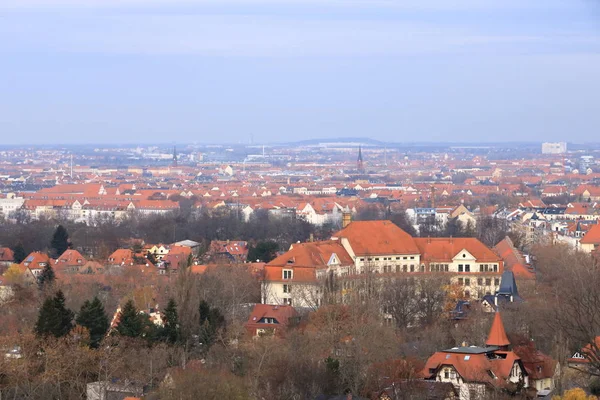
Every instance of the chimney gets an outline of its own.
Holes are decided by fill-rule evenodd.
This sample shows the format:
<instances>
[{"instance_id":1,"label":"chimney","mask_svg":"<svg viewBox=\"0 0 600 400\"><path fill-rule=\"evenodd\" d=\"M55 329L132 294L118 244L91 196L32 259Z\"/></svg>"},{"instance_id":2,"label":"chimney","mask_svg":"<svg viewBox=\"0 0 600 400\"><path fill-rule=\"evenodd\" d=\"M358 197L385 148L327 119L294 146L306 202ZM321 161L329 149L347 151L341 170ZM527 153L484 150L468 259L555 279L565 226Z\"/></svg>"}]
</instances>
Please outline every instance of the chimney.
<instances>
[{"instance_id":1,"label":"chimney","mask_svg":"<svg viewBox=\"0 0 600 400\"><path fill-rule=\"evenodd\" d=\"M310 233L309 238L309 242L314 242L314 234L312 233Z\"/></svg>"},{"instance_id":2,"label":"chimney","mask_svg":"<svg viewBox=\"0 0 600 400\"><path fill-rule=\"evenodd\" d=\"M351 212L343 212L342 215L342 228L344 228L348 226L352 221L352 216Z\"/></svg>"}]
</instances>

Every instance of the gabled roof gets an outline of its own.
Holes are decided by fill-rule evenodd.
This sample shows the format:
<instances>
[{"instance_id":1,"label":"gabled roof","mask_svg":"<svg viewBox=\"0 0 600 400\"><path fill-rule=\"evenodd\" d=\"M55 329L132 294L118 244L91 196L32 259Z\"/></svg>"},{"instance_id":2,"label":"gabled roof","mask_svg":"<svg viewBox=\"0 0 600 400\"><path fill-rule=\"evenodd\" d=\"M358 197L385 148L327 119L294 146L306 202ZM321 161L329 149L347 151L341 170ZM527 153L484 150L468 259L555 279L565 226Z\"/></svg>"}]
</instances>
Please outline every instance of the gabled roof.
<instances>
[{"instance_id":1,"label":"gabled roof","mask_svg":"<svg viewBox=\"0 0 600 400\"><path fill-rule=\"evenodd\" d=\"M56 259L56 264L70 266L81 265L85 263L86 259L76 250L68 249Z\"/></svg>"},{"instance_id":2,"label":"gabled roof","mask_svg":"<svg viewBox=\"0 0 600 400\"><path fill-rule=\"evenodd\" d=\"M6 247L0 247L0 262L11 262L14 260L14 256L13 252L10 248Z\"/></svg>"},{"instance_id":3,"label":"gabled roof","mask_svg":"<svg viewBox=\"0 0 600 400\"><path fill-rule=\"evenodd\" d=\"M502 262L501 258L479 240L475 238L415 238L414 241L418 247L422 256L422 261L431 261L436 262L445 261L449 262L462 251L465 250L473 256L479 262Z\"/></svg>"},{"instance_id":4,"label":"gabled roof","mask_svg":"<svg viewBox=\"0 0 600 400\"><path fill-rule=\"evenodd\" d=\"M592 227L591 227L580 241L581 244L592 244L596 245L600 244L600 224L597 224Z\"/></svg>"},{"instance_id":5,"label":"gabled roof","mask_svg":"<svg viewBox=\"0 0 600 400\"><path fill-rule=\"evenodd\" d=\"M345 238L349 241L353 251L357 256L372 255L395 254L419 254L419 250L413 238L406 232L390 221L384 220L376 221L353 221L348 226L334 234L331 238Z\"/></svg>"},{"instance_id":6,"label":"gabled roof","mask_svg":"<svg viewBox=\"0 0 600 400\"><path fill-rule=\"evenodd\" d=\"M268 266L301 267L326 268L328 262L331 258L332 254L336 255L341 265L353 265L352 257L346 251L339 241L332 240L326 241L310 242L293 244L287 252L277 257L266 265Z\"/></svg>"},{"instance_id":7,"label":"gabled roof","mask_svg":"<svg viewBox=\"0 0 600 400\"><path fill-rule=\"evenodd\" d=\"M48 255L40 252L32 252L22 261L21 265L27 267L31 269L39 269L44 266L39 264L51 264L51 260Z\"/></svg>"},{"instance_id":8,"label":"gabled roof","mask_svg":"<svg viewBox=\"0 0 600 400\"><path fill-rule=\"evenodd\" d=\"M501 347L510 345L510 341L509 341L504 328L499 312L496 312L494 318L488 337L485 344L488 346L497 346Z\"/></svg>"},{"instance_id":9,"label":"gabled roof","mask_svg":"<svg viewBox=\"0 0 600 400\"><path fill-rule=\"evenodd\" d=\"M297 316L298 314L292 306L284 305L256 304L248 320L245 325L247 329L268 328L283 328L287 326L290 319ZM274 319L275 323L270 323L260 322L264 318L270 318Z\"/></svg>"}]
</instances>

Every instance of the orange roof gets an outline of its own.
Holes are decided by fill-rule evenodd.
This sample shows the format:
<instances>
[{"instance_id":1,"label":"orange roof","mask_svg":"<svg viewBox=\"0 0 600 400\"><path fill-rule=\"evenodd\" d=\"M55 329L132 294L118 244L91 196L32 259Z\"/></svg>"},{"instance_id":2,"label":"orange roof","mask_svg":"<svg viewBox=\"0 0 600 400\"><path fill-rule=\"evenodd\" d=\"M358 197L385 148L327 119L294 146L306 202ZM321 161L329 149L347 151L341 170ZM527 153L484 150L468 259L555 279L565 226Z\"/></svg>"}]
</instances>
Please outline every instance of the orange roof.
<instances>
[{"instance_id":1,"label":"orange roof","mask_svg":"<svg viewBox=\"0 0 600 400\"><path fill-rule=\"evenodd\" d=\"M58 264L68 266L83 265L87 260L76 250L71 249L67 249L64 253L59 256L55 263Z\"/></svg>"},{"instance_id":2,"label":"orange roof","mask_svg":"<svg viewBox=\"0 0 600 400\"><path fill-rule=\"evenodd\" d=\"M511 345L507 337L499 312L496 312L494 318L487 340L485 344L489 346L506 346Z\"/></svg>"},{"instance_id":3,"label":"orange roof","mask_svg":"<svg viewBox=\"0 0 600 400\"><path fill-rule=\"evenodd\" d=\"M580 243L583 244L590 244L599 245L600 243L600 224L596 224L591 228L588 231L581 240Z\"/></svg>"},{"instance_id":4,"label":"orange roof","mask_svg":"<svg viewBox=\"0 0 600 400\"><path fill-rule=\"evenodd\" d=\"M352 222L346 227L332 236L335 237L348 239L353 250L357 256L385 254L419 254L420 252L413 238L406 232L390 221L384 220L376 221L356 221Z\"/></svg>"},{"instance_id":5,"label":"orange roof","mask_svg":"<svg viewBox=\"0 0 600 400\"><path fill-rule=\"evenodd\" d=\"M510 372L515 362L520 359L513 351L503 352L496 351L492 353L502 355L502 357L492 359L488 358L486 353L481 353L477 354L446 351L434 353L428 360L423 370L422 375L428 378L433 377L431 371L437 371L442 365L451 365L464 380L472 382L485 382L496 386L504 384L510 376ZM500 379L495 379L487 372L490 371Z\"/></svg>"},{"instance_id":6,"label":"orange roof","mask_svg":"<svg viewBox=\"0 0 600 400\"><path fill-rule=\"evenodd\" d=\"M253 330L264 327L268 328L285 327L288 323L289 319L297 315L296 310L291 306L283 305L256 304L246 324L246 329ZM260 322L264 318L273 318L276 322L272 323Z\"/></svg>"},{"instance_id":7,"label":"orange roof","mask_svg":"<svg viewBox=\"0 0 600 400\"><path fill-rule=\"evenodd\" d=\"M424 261L431 261L435 262L444 261L450 261L463 250L467 251L476 258L478 262L496 262L500 263L499 272L502 272L502 262L501 258L479 240L475 238L415 238L414 241L418 247Z\"/></svg>"},{"instance_id":8,"label":"orange roof","mask_svg":"<svg viewBox=\"0 0 600 400\"><path fill-rule=\"evenodd\" d=\"M22 261L21 265L27 267L31 269L39 269L43 268L45 264L51 264L51 260L52 261L48 255L40 252L32 252Z\"/></svg>"},{"instance_id":9,"label":"orange roof","mask_svg":"<svg viewBox=\"0 0 600 400\"><path fill-rule=\"evenodd\" d=\"M269 266L285 266L289 268L296 267L326 267L334 253L337 257L341 265L351 265L354 263L351 257L346 251L339 241L335 240L327 240L329 241L310 242L293 244L287 252L277 257L266 265Z\"/></svg>"}]
</instances>

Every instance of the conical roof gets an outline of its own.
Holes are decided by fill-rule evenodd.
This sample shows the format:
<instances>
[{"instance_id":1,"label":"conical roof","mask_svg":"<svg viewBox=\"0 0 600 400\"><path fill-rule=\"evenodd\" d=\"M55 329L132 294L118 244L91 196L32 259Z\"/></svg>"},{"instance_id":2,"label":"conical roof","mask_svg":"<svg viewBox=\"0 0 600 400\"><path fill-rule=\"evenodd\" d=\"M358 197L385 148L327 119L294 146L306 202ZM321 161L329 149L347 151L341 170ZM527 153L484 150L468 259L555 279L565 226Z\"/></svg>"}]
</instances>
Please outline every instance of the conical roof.
<instances>
[{"instance_id":1,"label":"conical roof","mask_svg":"<svg viewBox=\"0 0 600 400\"><path fill-rule=\"evenodd\" d=\"M501 347L511 345L507 337L500 314L499 312L496 312L486 343L487 346L497 346Z\"/></svg>"}]
</instances>

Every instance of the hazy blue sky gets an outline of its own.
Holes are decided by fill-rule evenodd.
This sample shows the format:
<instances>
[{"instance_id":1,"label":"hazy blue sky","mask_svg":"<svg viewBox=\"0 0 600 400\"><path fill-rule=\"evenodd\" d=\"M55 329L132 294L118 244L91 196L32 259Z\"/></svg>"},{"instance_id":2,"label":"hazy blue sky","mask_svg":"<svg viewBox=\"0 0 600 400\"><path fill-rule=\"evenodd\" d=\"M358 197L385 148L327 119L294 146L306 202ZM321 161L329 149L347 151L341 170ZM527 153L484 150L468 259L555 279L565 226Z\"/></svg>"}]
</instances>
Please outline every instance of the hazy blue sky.
<instances>
[{"instance_id":1,"label":"hazy blue sky","mask_svg":"<svg viewBox=\"0 0 600 400\"><path fill-rule=\"evenodd\" d=\"M537 140L600 141L600 0L0 0L0 137L2 143L215 142L248 142L252 134L256 142L328 137L362 136L391 141L474 141Z\"/></svg>"}]
</instances>

